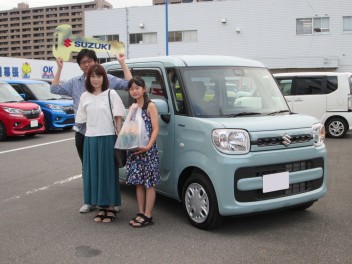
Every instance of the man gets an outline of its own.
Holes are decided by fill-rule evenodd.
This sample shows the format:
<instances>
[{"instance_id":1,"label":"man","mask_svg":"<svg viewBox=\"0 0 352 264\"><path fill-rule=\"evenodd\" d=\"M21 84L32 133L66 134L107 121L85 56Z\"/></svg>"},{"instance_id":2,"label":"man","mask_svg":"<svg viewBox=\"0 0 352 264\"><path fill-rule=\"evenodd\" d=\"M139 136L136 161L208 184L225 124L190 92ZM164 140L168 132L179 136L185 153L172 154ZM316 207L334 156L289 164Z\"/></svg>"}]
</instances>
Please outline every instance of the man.
<instances>
[{"instance_id":1,"label":"man","mask_svg":"<svg viewBox=\"0 0 352 264\"><path fill-rule=\"evenodd\" d=\"M204 82L200 81L192 81L191 86L192 87L190 91L192 97L193 107L194 110L196 115L203 115L208 113L208 102L204 100L204 98L206 90L206 86L205 86Z\"/></svg>"},{"instance_id":2,"label":"man","mask_svg":"<svg viewBox=\"0 0 352 264\"><path fill-rule=\"evenodd\" d=\"M96 64L98 59L94 50L82 49L77 56L77 62L79 66L83 72L83 75L75 77L65 82L60 84L60 79L63 66L63 61L60 57L56 59L58 69L52 82L51 88L51 92L55 94L65 95L69 96L73 98L74 110L76 115L81 95L86 90L85 85L85 78L91 66ZM121 90L128 90L128 82L132 77L131 73L127 66L125 62L125 58L124 54L117 54L116 57L120 64L124 73L125 79L121 79L109 74L108 73L109 84L110 88ZM77 151L82 163L83 163L83 150L85 129L85 125L79 124L75 124L74 130L76 131L75 136L75 143ZM85 204L79 209L80 213L85 213L90 212L93 208L90 204ZM115 208L116 211L119 211L119 208Z\"/></svg>"}]
</instances>

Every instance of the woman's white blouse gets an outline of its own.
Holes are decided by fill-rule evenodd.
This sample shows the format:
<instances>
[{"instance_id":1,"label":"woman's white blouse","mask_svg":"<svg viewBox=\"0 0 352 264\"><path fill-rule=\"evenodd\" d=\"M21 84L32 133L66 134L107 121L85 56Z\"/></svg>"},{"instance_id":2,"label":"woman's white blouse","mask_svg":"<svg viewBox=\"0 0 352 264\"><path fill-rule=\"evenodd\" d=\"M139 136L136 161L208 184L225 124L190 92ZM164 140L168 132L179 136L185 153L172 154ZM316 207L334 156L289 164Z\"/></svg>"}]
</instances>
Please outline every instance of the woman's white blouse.
<instances>
[{"instance_id":1,"label":"woman's white blouse","mask_svg":"<svg viewBox=\"0 0 352 264\"><path fill-rule=\"evenodd\" d=\"M77 123L86 123L87 129L85 135L89 137L96 136L114 135L115 133L111 114L109 104L108 89L98 95L94 95L86 91L81 95L77 113L76 112L75 121ZM120 97L115 90L111 89L110 96L112 111L114 116L119 116L123 117L125 113L125 108L122 101Z\"/></svg>"}]
</instances>

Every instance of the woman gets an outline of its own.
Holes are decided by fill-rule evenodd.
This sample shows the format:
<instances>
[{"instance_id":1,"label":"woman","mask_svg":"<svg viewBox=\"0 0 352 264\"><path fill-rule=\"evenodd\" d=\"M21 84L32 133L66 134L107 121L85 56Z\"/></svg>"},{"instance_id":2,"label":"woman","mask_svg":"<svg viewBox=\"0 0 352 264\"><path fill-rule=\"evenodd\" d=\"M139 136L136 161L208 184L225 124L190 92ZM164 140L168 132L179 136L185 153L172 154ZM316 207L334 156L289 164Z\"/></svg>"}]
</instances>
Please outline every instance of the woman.
<instances>
[{"instance_id":1,"label":"woman","mask_svg":"<svg viewBox=\"0 0 352 264\"><path fill-rule=\"evenodd\" d=\"M90 67L86 79L86 91L81 96L76 118L76 123L86 123L87 127L84 144L83 161L83 175L84 203L98 206L100 209L94 220L96 222L110 222L114 221L116 214L114 206L121 206L121 199L118 172L114 159L114 146L116 139L115 129L110 109L109 99L111 103L111 108L115 121L117 133L120 130L125 109L121 99L115 91L109 89L109 83L107 75L104 69L101 65L97 64Z\"/></svg>"}]
</instances>

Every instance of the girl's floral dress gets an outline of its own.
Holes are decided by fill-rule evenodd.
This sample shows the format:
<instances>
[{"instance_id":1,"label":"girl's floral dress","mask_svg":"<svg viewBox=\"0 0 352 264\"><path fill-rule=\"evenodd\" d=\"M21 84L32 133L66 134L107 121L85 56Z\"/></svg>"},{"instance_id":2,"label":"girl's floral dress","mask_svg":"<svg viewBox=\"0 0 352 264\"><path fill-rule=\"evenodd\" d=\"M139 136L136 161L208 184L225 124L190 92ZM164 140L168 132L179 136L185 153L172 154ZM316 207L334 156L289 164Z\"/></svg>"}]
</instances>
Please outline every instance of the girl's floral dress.
<instances>
[{"instance_id":1,"label":"girl's floral dress","mask_svg":"<svg viewBox=\"0 0 352 264\"><path fill-rule=\"evenodd\" d=\"M147 188L154 186L160 183L159 160L159 155L155 141L153 145L147 152L137 155L132 152L128 152L126 166L127 184L132 185L143 185ZM145 123L146 128L149 139L152 132L152 127L150 118L147 114L147 109L142 109L142 117Z\"/></svg>"}]
</instances>

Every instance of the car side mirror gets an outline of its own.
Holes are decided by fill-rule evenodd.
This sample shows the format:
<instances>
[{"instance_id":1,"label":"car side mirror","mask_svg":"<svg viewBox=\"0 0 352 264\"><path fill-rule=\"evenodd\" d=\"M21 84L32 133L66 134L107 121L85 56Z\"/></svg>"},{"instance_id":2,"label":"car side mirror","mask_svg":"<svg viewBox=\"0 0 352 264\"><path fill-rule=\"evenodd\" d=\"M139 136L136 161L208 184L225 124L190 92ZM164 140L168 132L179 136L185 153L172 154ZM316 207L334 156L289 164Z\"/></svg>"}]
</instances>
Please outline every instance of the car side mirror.
<instances>
[{"instance_id":1,"label":"car side mirror","mask_svg":"<svg viewBox=\"0 0 352 264\"><path fill-rule=\"evenodd\" d=\"M27 95L26 97L26 94L22 93L18 95L20 95L23 99L26 99Z\"/></svg>"},{"instance_id":2,"label":"car side mirror","mask_svg":"<svg viewBox=\"0 0 352 264\"><path fill-rule=\"evenodd\" d=\"M164 122L169 123L170 121L170 116L169 109L168 105L166 101L161 99L152 99L152 100L156 107L161 118Z\"/></svg>"}]
</instances>

